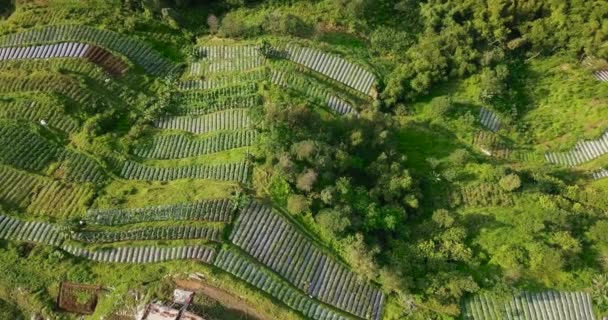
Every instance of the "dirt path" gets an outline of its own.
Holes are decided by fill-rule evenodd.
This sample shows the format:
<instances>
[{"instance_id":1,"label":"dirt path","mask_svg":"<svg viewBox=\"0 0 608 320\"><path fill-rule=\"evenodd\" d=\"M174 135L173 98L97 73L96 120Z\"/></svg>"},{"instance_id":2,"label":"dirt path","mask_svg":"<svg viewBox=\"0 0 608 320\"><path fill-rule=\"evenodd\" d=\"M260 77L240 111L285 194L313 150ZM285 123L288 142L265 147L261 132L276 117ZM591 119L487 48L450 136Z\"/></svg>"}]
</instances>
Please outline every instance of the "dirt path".
<instances>
[{"instance_id":1,"label":"dirt path","mask_svg":"<svg viewBox=\"0 0 608 320\"><path fill-rule=\"evenodd\" d=\"M239 311L249 319L254 320L272 320L273 318L255 309L242 299L222 289L215 287L205 280L185 279L174 279L175 283L178 287L190 290L204 295L216 301L227 308Z\"/></svg>"}]
</instances>

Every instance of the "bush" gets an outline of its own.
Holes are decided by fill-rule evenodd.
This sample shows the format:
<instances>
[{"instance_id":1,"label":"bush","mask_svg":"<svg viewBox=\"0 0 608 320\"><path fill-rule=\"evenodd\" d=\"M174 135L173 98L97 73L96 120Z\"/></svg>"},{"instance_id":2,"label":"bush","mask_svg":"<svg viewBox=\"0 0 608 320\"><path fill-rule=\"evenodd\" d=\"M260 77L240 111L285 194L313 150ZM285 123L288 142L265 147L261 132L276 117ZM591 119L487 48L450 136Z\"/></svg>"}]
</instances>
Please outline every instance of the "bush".
<instances>
[{"instance_id":1,"label":"bush","mask_svg":"<svg viewBox=\"0 0 608 320\"><path fill-rule=\"evenodd\" d=\"M514 174L509 174L500 179L499 184L504 190L509 191L513 191L521 187L521 180L518 175Z\"/></svg>"},{"instance_id":2,"label":"bush","mask_svg":"<svg viewBox=\"0 0 608 320\"><path fill-rule=\"evenodd\" d=\"M275 11L267 16L265 21L263 27L266 32L278 35L291 35L301 37L306 37L310 36L313 32L313 28L297 16L290 14L285 14Z\"/></svg>"},{"instance_id":3,"label":"bush","mask_svg":"<svg viewBox=\"0 0 608 320\"><path fill-rule=\"evenodd\" d=\"M221 25L219 29L219 34L224 37L235 37L233 38L248 37L255 36L258 32L255 27L249 26L245 23L245 19L238 15L232 13L228 13L221 21Z\"/></svg>"},{"instance_id":4,"label":"bush","mask_svg":"<svg viewBox=\"0 0 608 320\"><path fill-rule=\"evenodd\" d=\"M305 212L309 211L310 204L308 200L305 196L299 195L291 195L288 197L287 204L287 210L292 214L301 214Z\"/></svg>"}]
</instances>

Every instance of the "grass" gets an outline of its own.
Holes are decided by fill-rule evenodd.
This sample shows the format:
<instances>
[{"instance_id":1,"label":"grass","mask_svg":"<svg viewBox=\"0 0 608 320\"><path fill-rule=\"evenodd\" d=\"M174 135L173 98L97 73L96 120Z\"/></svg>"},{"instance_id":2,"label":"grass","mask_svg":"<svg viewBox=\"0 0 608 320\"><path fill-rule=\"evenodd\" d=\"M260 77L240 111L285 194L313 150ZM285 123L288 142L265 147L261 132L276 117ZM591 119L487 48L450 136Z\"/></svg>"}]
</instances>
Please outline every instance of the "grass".
<instances>
[{"instance_id":1,"label":"grass","mask_svg":"<svg viewBox=\"0 0 608 320\"><path fill-rule=\"evenodd\" d=\"M147 159L142 162L145 165L161 167L176 167L192 165L219 164L238 162L244 160L247 153L252 153L254 148L252 147L242 147L220 152L188 158L165 160Z\"/></svg>"},{"instance_id":2,"label":"grass","mask_svg":"<svg viewBox=\"0 0 608 320\"><path fill-rule=\"evenodd\" d=\"M95 200L93 207L102 208L133 208L157 205L189 202L206 199L225 198L230 197L232 193L239 189L238 186L233 183L202 180L179 180L168 182L152 182L140 181L114 180L103 189Z\"/></svg>"}]
</instances>

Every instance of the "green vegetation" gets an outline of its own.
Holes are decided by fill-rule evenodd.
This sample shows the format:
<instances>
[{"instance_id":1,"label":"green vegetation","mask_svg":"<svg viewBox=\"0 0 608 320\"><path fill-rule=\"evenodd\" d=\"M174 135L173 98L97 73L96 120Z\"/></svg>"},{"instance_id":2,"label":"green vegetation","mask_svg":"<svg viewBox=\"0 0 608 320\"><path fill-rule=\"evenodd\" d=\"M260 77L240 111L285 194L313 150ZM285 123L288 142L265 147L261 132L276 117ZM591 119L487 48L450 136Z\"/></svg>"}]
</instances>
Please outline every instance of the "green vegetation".
<instances>
[{"instance_id":1,"label":"green vegetation","mask_svg":"<svg viewBox=\"0 0 608 320\"><path fill-rule=\"evenodd\" d=\"M196 272L279 319L496 319L521 312L530 317L549 300L551 313L564 314L580 307L568 317L579 320L608 313L608 179L591 174L608 167L608 84L598 74L608 67L608 7L604 1L547 1L273 0L112 0L108 1L20 0L0 2L0 268L0 315L18 319L38 314L46 318L73 319L77 316L57 310L55 302L62 280L106 286L92 319L133 311L142 301L170 297L169 277Z\"/></svg>"}]
</instances>

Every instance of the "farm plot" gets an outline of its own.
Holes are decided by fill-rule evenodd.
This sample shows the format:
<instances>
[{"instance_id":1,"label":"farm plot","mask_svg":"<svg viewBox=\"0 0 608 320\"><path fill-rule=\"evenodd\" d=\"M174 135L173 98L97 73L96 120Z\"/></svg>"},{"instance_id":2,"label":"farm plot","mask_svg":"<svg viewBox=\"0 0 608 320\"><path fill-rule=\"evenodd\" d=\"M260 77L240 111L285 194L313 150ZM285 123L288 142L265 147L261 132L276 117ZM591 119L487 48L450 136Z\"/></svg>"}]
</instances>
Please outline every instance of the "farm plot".
<instances>
[{"instance_id":1,"label":"farm plot","mask_svg":"<svg viewBox=\"0 0 608 320\"><path fill-rule=\"evenodd\" d=\"M455 191L450 202L452 207L456 207L460 205L464 205L472 207L502 206L507 205L513 205L513 199L512 195L502 189L498 184L483 183L481 184L476 184L461 186L458 191Z\"/></svg>"},{"instance_id":2,"label":"farm plot","mask_svg":"<svg viewBox=\"0 0 608 320\"><path fill-rule=\"evenodd\" d=\"M98 184L102 183L106 180L107 176L100 164L90 157L84 154L70 150L64 150L58 159L60 163L59 167L55 170L56 174L59 173L65 180L75 182L89 182Z\"/></svg>"},{"instance_id":3,"label":"farm plot","mask_svg":"<svg viewBox=\"0 0 608 320\"><path fill-rule=\"evenodd\" d=\"M155 126L162 129L166 129L179 130L199 134L222 130L235 130L248 128L251 124L247 109L235 109L231 110L228 110L216 112L199 116L164 116L154 122Z\"/></svg>"},{"instance_id":4,"label":"farm plot","mask_svg":"<svg viewBox=\"0 0 608 320\"><path fill-rule=\"evenodd\" d=\"M133 152L137 156L145 158L162 159L171 159L186 158L209 154L228 150L252 145L257 136L257 132L253 130L247 130L243 131L221 132L204 138L194 139L182 134L160 135L155 135L149 143L143 143L135 148Z\"/></svg>"},{"instance_id":5,"label":"farm plot","mask_svg":"<svg viewBox=\"0 0 608 320\"><path fill-rule=\"evenodd\" d=\"M254 71L250 72L240 73L236 76L221 76L209 78L202 80L199 79L195 80L186 80L179 83L178 89L183 91L200 90L208 90L217 89L230 86L236 86L245 83L255 83L263 80L265 76L263 71Z\"/></svg>"},{"instance_id":6,"label":"farm plot","mask_svg":"<svg viewBox=\"0 0 608 320\"><path fill-rule=\"evenodd\" d=\"M599 70L594 72L594 76L595 76L597 80L604 82L608 82L608 69L603 69L605 70Z\"/></svg>"},{"instance_id":7,"label":"farm plot","mask_svg":"<svg viewBox=\"0 0 608 320\"><path fill-rule=\"evenodd\" d=\"M357 113L353 106L344 100L334 95L329 91L318 85L299 77L277 70L273 70L270 78L272 83L292 90L301 94L317 100L320 104L324 104L332 110L340 114Z\"/></svg>"},{"instance_id":8,"label":"farm plot","mask_svg":"<svg viewBox=\"0 0 608 320\"><path fill-rule=\"evenodd\" d=\"M97 306L99 292L102 290L101 286L88 285L64 282L62 282L58 299L58 305L60 309L70 312L81 314L92 314Z\"/></svg>"},{"instance_id":9,"label":"farm plot","mask_svg":"<svg viewBox=\"0 0 608 320\"><path fill-rule=\"evenodd\" d=\"M601 169L596 171L595 170L592 174L592 176L594 180L598 180L606 178L608 178L608 170L604 168Z\"/></svg>"},{"instance_id":10,"label":"farm plot","mask_svg":"<svg viewBox=\"0 0 608 320\"><path fill-rule=\"evenodd\" d=\"M78 123L64 112L63 108L57 106L49 103L43 103L35 101L22 101L14 100L12 101L0 102L0 118L26 121L34 123L39 123L42 118L49 126L71 134L76 132L79 127Z\"/></svg>"},{"instance_id":11,"label":"farm plot","mask_svg":"<svg viewBox=\"0 0 608 320\"><path fill-rule=\"evenodd\" d=\"M91 198L92 194L90 187L83 185L76 186L53 180L49 178L27 173L8 166L0 165L0 199L4 203L19 207L38 214L53 214L57 213L66 214L70 214L80 212L84 209L84 204Z\"/></svg>"},{"instance_id":12,"label":"farm plot","mask_svg":"<svg viewBox=\"0 0 608 320\"><path fill-rule=\"evenodd\" d=\"M85 105L88 103L92 103L97 100L88 90L80 86L77 81L69 77L61 75L38 75L25 77L6 75L0 75L0 93L19 92L29 92L33 91L42 92L55 92L70 98L78 104Z\"/></svg>"},{"instance_id":13,"label":"farm plot","mask_svg":"<svg viewBox=\"0 0 608 320\"><path fill-rule=\"evenodd\" d=\"M200 115L229 109L248 108L260 105L261 99L258 93L258 89L256 83L248 83L225 87L212 90L200 91L177 92L174 96L176 101L176 105L171 112L176 115Z\"/></svg>"},{"instance_id":14,"label":"farm plot","mask_svg":"<svg viewBox=\"0 0 608 320\"><path fill-rule=\"evenodd\" d=\"M502 142L497 134L484 130L480 130L476 132L473 138L473 145L480 149L484 154L501 159L505 159L509 158L511 154L511 150Z\"/></svg>"},{"instance_id":15,"label":"farm plot","mask_svg":"<svg viewBox=\"0 0 608 320\"><path fill-rule=\"evenodd\" d=\"M118 247L92 251L83 248L70 245L63 245L61 249L75 256L90 260L99 262L118 263L128 263L137 264L152 263L173 260L195 260L207 263L211 263L215 256L215 249L211 247L201 246L158 247Z\"/></svg>"},{"instance_id":16,"label":"farm plot","mask_svg":"<svg viewBox=\"0 0 608 320\"><path fill-rule=\"evenodd\" d=\"M252 57L256 57L260 56L259 47L256 45L238 45L232 46L214 45L209 46L201 46L195 48L195 54L199 59L203 60L226 59L231 59Z\"/></svg>"},{"instance_id":17,"label":"farm plot","mask_svg":"<svg viewBox=\"0 0 608 320\"><path fill-rule=\"evenodd\" d=\"M27 209L30 212L38 214L46 214L51 215L55 214L68 215L78 214L84 211L86 205L93 195L93 189L87 185L79 184L67 184L62 182L44 178L35 190L31 190L31 201Z\"/></svg>"},{"instance_id":18,"label":"farm plot","mask_svg":"<svg viewBox=\"0 0 608 320\"><path fill-rule=\"evenodd\" d=\"M137 228L124 231L85 231L77 232L72 235L72 239L75 240L90 243L108 243L125 241L144 240L168 240L191 239L205 239L210 241L221 242L220 238L222 229L217 227L204 227L182 226L165 226L163 227L153 227Z\"/></svg>"},{"instance_id":19,"label":"farm plot","mask_svg":"<svg viewBox=\"0 0 608 320\"><path fill-rule=\"evenodd\" d=\"M17 47L10 47L0 48L0 61L12 60L29 59L69 58L83 58L100 66L110 73L115 75L122 74L127 70L128 66L121 60L102 48L85 43L73 42L64 42L62 43L35 46Z\"/></svg>"},{"instance_id":20,"label":"farm plot","mask_svg":"<svg viewBox=\"0 0 608 320\"><path fill-rule=\"evenodd\" d=\"M524 292L508 297L506 301L497 299L487 295L477 295L472 298L465 301L463 311L463 319L472 320L494 320L511 319L534 320L554 319L565 320L595 320L592 305L591 298L588 294L580 292L565 292L547 291L538 293Z\"/></svg>"},{"instance_id":21,"label":"farm plot","mask_svg":"<svg viewBox=\"0 0 608 320\"><path fill-rule=\"evenodd\" d=\"M0 239L12 240L17 241L33 242L56 246L60 246L64 239L62 232L58 229L50 224L42 222L26 221L0 214Z\"/></svg>"},{"instance_id":22,"label":"farm plot","mask_svg":"<svg viewBox=\"0 0 608 320\"><path fill-rule=\"evenodd\" d=\"M380 319L385 298L384 294L372 285L359 280L355 274L323 252L310 240L302 234L292 225L270 208L253 201L241 214L237 220L230 238L233 243L271 269L278 273L292 284L313 297L359 317L374 320Z\"/></svg>"},{"instance_id":23,"label":"farm plot","mask_svg":"<svg viewBox=\"0 0 608 320\"><path fill-rule=\"evenodd\" d=\"M200 62L196 62L190 65L189 72L189 76L196 77L205 76L218 73L242 72L262 67L265 61L265 59L261 56L251 56L249 57L241 57L225 59L216 59Z\"/></svg>"},{"instance_id":24,"label":"farm plot","mask_svg":"<svg viewBox=\"0 0 608 320\"><path fill-rule=\"evenodd\" d=\"M0 185L0 198L3 203L7 203L14 206L25 208L29 205L30 199L30 193L41 184L40 179L26 173L7 166L0 165Z\"/></svg>"},{"instance_id":25,"label":"farm plot","mask_svg":"<svg viewBox=\"0 0 608 320\"><path fill-rule=\"evenodd\" d=\"M7 122L0 122L0 162L20 169L32 171L40 171L48 166L56 157L60 153L58 147L26 126L16 124Z\"/></svg>"},{"instance_id":26,"label":"farm plot","mask_svg":"<svg viewBox=\"0 0 608 320\"><path fill-rule=\"evenodd\" d=\"M225 181L234 181L243 183L247 183L249 176L249 165L244 161L236 163L230 163L214 165L194 165L178 167L154 167L148 166L132 161L126 161L123 166L120 174L124 179L155 181L169 181L181 179L203 179Z\"/></svg>"},{"instance_id":27,"label":"farm plot","mask_svg":"<svg viewBox=\"0 0 608 320\"><path fill-rule=\"evenodd\" d=\"M128 37L112 31L99 29L81 25L59 25L33 29L18 33L10 34L0 37L0 46L20 46L38 44L48 44L52 43L74 41L96 45L120 53L141 66L149 73L159 76L163 76L176 71L177 67L174 63L166 59L144 42L134 39Z\"/></svg>"},{"instance_id":28,"label":"farm plot","mask_svg":"<svg viewBox=\"0 0 608 320\"><path fill-rule=\"evenodd\" d=\"M328 307L306 295L279 278L270 271L256 264L234 250L222 249L218 254L214 262L215 266L227 272L232 274L236 277L265 292L295 310L301 313L310 319L329 320L340 320L346 318L332 310Z\"/></svg>"},{"instance_id":29,"label":"farm plot","mask_svg":"<svg viewBox=\"0 0 608 320\"><path fill-rule=\"evenodd\" d=\"M494 132L498 131L500 129L501 125L501 121L496 112L493 111L483 107L481 107L480 110L479 120L482 125L488 129Z\"/></svg>"},{"instance_id":30,"label":"farm plot","mask_svg":"<svg viewBox=\"0 0 608 320\"><path fill-rule=\"evenodd\" d=\"M337 56L314 49L293 45L289 45L284 48L278 48L285 52L285 57L294 62L302 65L356 90L366 95L373 95L373 90L376 83L376 78L374 74L360 66Z\"/></svg>"},{"instance_id":31,"label":"farm plot","mask_svg":"<svg viewBox=\"0 0 608 320\"><path fill-rule=\"evenodd\" d=\"M93 209L88 211L86 219L88 223L99 225L114 226L145 222L164 221L197 221L220 222L231 222L233 218L235 209L235 203L227 199L214 199L188 203L184 203L160 206L126 209Z\"/></svg>"},{"instance_id":32,"label":"farm plot","mask_svg":"<svg viewBox=\"0 0 608 320\"><path fill-rule=\"evenodd\" d=\"M7 74L14 75L19 74L26 79L32 73L40 74L42 72L46 72L48 76L62 76L73 82L80 84L86 83L86 91L91 92L98 91L94 94L98 99L103 98L118 98L125 101L126 105L136 103L135 99L139 93L132 90L128 87L119 82L113 81L109 78L108 74L96 65L83 59L66 59L40 60L34 60L0 61L0 68ZM133 76L126 76L130 77L127 81L139 87L139 85ZM109 91L108 96L99 97L99 91ZM138 89L145 92L146 91L141 85ZM60 90L59 87L52 90Z\"/></svg>"},{"instance_id":33,"label":"farm plot","mask_svg":"<svg viewBox=\"0 0 608 320\"><path fill-rule=\"evenodd\" d=\"M571 166L575 166L592 160L608 153L608 130L601 137L596 140L584 141L586 140L579 141L573 148L566 152L561 152L555 153L549 152L545 154L546 161L550 163Z\"/></svg>"}]
</instances>

